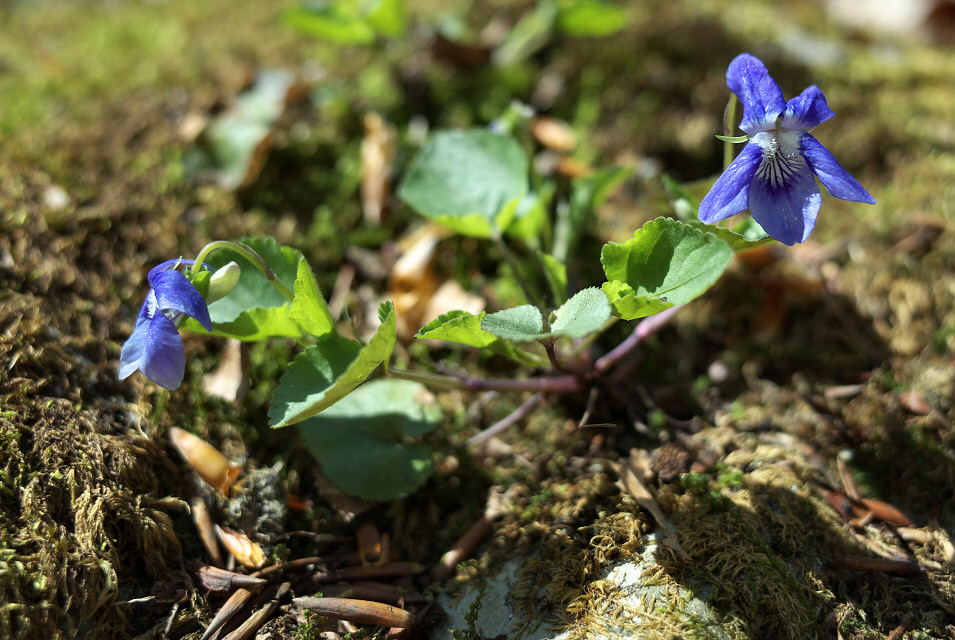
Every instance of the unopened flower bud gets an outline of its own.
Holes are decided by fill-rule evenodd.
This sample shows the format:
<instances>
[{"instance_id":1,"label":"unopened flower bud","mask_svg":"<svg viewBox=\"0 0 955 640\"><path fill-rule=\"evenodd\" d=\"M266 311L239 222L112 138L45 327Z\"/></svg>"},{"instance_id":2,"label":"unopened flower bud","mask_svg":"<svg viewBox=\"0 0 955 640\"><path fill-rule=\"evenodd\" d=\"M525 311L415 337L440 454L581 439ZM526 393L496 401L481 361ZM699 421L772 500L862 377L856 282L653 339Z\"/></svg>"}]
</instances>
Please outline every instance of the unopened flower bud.
<instances>
[{"instance_id":1,"label":"unopened flower bud","mask_svg":"<svg viewBox=\"0 0 955 640\"><path fill-rule=\"evenodd\" d=\"M225 297L237 286L241 273L241 268L236 262L232 261L215 271L210 280L206 300L207 304L210 304Z\"/></svg>"}]
</instances>

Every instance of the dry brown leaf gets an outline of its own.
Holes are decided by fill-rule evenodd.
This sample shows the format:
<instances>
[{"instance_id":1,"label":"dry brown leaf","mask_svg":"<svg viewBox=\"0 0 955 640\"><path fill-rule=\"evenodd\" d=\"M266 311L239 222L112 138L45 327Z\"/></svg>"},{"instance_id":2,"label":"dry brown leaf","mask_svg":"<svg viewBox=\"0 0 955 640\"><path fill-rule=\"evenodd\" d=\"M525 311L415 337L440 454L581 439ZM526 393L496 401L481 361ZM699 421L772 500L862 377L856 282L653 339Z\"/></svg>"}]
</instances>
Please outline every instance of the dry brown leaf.
<instances>
[{"instance_id":1,"label":"dry brown leaf","mask_svg":"<svg viewBox=\"0 0 955 640\"><path fill-rule=\"evenodd\" d=\"M477 313L485 307L484 298L467 293L454 280L440 284L432 266L438 242L448 234L447 230L435 224L426 224L411 231L396 242L401 254L392 269L388 279L389 298L394 302L397 316L397 333L402 340L408 340L425 324L445 312L456 309Z\"/></svg>"},{"instance_id":2,"label":"dry brown leaf","mask_svg":"<svg viewBox=\"0 0 955 640\"><path fill-rule=\"evenodd\" d=\"M211 591L227 591L237 587L248 588L254 588L262 585L267 581L261 578L245 574L241 574L204 564L191 562L187 560L186 567L197 579L202 586Z\"/></svg>"},{"instance_id":3,"label":"dry brown leaf","mask_svg":"<svg viewBox=\"0 0 955 640\"><path fill-rule=\"evenodd\" d=\"M256 569L262 566L266 562L266 557L260 545L252 540L244 533L215 525L215 530L220 541L239 563L246 567Z\"/></svg>"},{"instance_id":4,"label":"dry brown leaf","mask_svg":"<svg viewBox=\"0 0 955 640\"><path fill-rule=\"evenodd\" d=\"M837 467L844 492L853 500L858 501L860 498L860 494L856 484L849 470L845 460L841 455L836 458L837 463Z\"/></svg>"},{"instance_id":5,"label":"dry brown leaf","mask_svg":"<svg viewBox=\"0 0 955 640\"><path fill-rule=\"evenodd\" d=\"M541 116L534 119L531 125L530 131L533 137L544 146L563 153L570 153L577 147L577 140L572 128L564 121L554 118Z\"/></svg>"},{"instance_id":6,"label":"dry brown leaf","mask_svg":"<svg viewBox=\"0 0 955 640\"><path fill-rule=\"evenodd\" d=\"M372 508L377 503L346 494L339 489L321 474L317 473L316 482L320 494L332 507L343 521L347 523L352 521L356 517Z\"/></svg>"},{"instance_id":7,"label":"dry brown leaf","mask_svg":"<svg viewBox=\"0 0 955 640\"><path fill-rule=\"evenodd\" d=\"M899 400L904 407L911 412L918 415L927 415L933 412L933 408L923 395L917 391L913 390L907 390L899 393Z\"/></svg>"},{"instance_id":8,"label":"dry brown leaf","mask_svg":"<svg viewBox=\"0 0 955 640\"><path fill-rule=\"evenodd\" d=\"M213 523L207 507L202 498L197 496L192 501L190 506L194 522L200 535L200 538L215 566L221 568L224 564L224 560L216 536Z\"/></svg>"},{"instance_id":9,"label":"dry brown leaf","mask_svg":"<svg viewBox=\"0 0 955 640\"><path fill-rule=\"evenodd\" d=\"M428 323L451 310L462 310L476 315L486 307L486 300L482 297L466 291L454 280L447 280L436 289L428 301L418 321L420 327Z\"/></svg>"},{"instance_id":10,"label":"dry brown leaf","mask_svg":"<svg viewBox=\"0 0 955 640\"><path fill-rule=\"evenodd\" d=\"M390 178L397 145L397 132L394 126L387 122L377 113L369 113L364 116L363 121L365 134L361 146L361 166L362 170L361 191L363 214L366 222L377 226L381 223L390 191Z\"/></svg>"},{"instance_id":11,"label":"dry brown leaf","mask_svg":"<svg viewBox=\"0 0 955 640\"><path fill-rule=\"evenodd\" d=\"M387 561L389 548L389 537L387 533L381 533L371 522L364 522L357 528L356 535L359 549L359 553L363 564L377 564Z\"/></svg>"},{"instance_id":12,"label":"dry brown leaf","mask_svg":"<svg viewBox=\"0 0 955 640\"><path fill-rule=\"evenodd\" d=\"M227 339L220 366L203 378L203 388L206 394L222 399L230 403L237 403L243 398L248 388L248 374L249 360L247 352L243 349L241 341L234 339Z\"/></svg>"},{"instance_id":13,"label":"dry brown leaf","mask_svg":"<svg viewBox=\"0 0 955 640\"><path fill-rule=\"evenodd\" d=\"M183 457L207 483L225 495L241 473L242 466L229 460L216 448L204 440L180 428L172 427L168 432L174 445Z\"/></svg>"},{"instance_id":14,"label":"dry brown leaf","mask_svg":"<svg viewBox=\"0 0 955 640\"><path fill-rule=\"evenodd\" d=\"M567 157L563 157L558 160L556 167L556 172L563 176L570 178L580 178L588 176L593 172L593 168L588 164L574 158Z\"/></svg>"}]
</instances>

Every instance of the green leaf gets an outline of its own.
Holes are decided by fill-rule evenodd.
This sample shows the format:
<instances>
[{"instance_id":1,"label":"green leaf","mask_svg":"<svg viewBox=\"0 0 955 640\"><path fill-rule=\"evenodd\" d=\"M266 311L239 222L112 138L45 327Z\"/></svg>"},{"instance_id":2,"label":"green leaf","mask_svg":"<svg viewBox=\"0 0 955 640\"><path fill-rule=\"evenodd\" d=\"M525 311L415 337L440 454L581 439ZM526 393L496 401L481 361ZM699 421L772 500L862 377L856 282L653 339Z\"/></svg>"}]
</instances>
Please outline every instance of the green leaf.
<instances>
[{"instance_id":1,"label":"green leaf","mask_svg":"<svg viewBox=\"0 0 955 640\"><path fill-rule=\"evenodd\" d=\"M481 320L481 328L503 339L518 342L534 341L564 336L580 338L600 329L611 318L611 308L607 297L601 289L594 287L580 291L553 313L554 320L548 332L543 332L543 320L540 310L532 305L523 305L487 315Z\"/></svg>"},{"instance_id":2,"label":"green leaf","mask_svg":"<svg viewBox=\"0 0 955 640\"><path fill-rule=\"evenodd\" d=\"M537 340L546 336L543 332L543 318L539 309L532 305L522 305L485 315L481 322L482 329L506 340L521 342Z\"/></svg>"},{"instance_id":3,"label":"green leaf","mask_svg":"<svg viewBox=\"0 0 955 640\"><path fill-rule=\"evenodd\" d=\"M199 141L202 146L189 149L183 159L186 173L200 178L209 176L226 189L234 190L251 183L257 176L261 166L257 166L256 158L261 158L268 149L271 124L246 119L237 113L227 113L216 119L203 132Z\"/></svg>"},{"instance_id":4,"label":"green leaf","mask_svg":"<svg viewBox=\"0 0 955 640\"><path fill-rule=\"evenodd\" d=\"M544 363L544 359L517 347L513 343L500 339L495 335L481 329L481 322L487 313L482 311L478 316L458 309L444 314L419 330L415 337L417 339L438 339L480 348L486 348L498 354L511 359L523 365L532 367L539 366Z\"/></svg>"},{"instance_id":5,"label":"green leaf","mask_svg":"<svg viewBox=\"0 0 955 640\"><path fill-rule=\"evenodd\" d=\"M742 236L747 242L751 243L762 242L771 238L761 226L751 216L743 219L733 228L733 232Z\"/></svg>"},{"instance_id":6,"label":"green leaf","mask_svg":"<svg viewBox=\"0 0 955 640\"><path fill-rule=\"evenodd\" d=\"M563 304L566 300L568 283L566 269L566 265L558 260L553 256L538 250L537 254L539 258L546 278L555 297L556 304Z\"/></svg>"},{"instance_id":7,"label":"green leaf","mask_svg":"<svg viewBox=\"0 0 955 640\"><path fill-rule=\"evenodd\" d=\"M186 173L201 178L210 177L227 189L233 190L251 184L258 176L267 158L271 145L270 134L275 122L285 110L288 92L295 82L294 74L283 70L263 70L256 75L254 84L238 96L235 106L213 120L202 133L197 142L197 146L188 149L184 155L183 163Z\"/></svg>"},{"instance_id":8,"label":"green leaf","mask_svg":"<svg viewBox=\"0 0 955 640\"><path fill-rule=\"evenodd\" d=\"M481 320L487 313L482 311L478 316L461 310L455 310L443 314L419 330L414 338L421 339L439 339L476 347L485 347L496 341L497 337L481 328Z\"/></svg>"},{"instance_id":9,"label":"green leaf","mask_svg":"<svg viewBox=\"0 0 955 640\"><path fill-rule=\"evenodd\" d=\"M621 184L625 179L633 173L633 167L626 166L601 169L586 176L574 180L571 201L571 207L578 211L576 215L580 216L588 214L601 206L611 194L615 188Z\"/></svg>"},{"instance_id":10,"label":"green leaf","mask_svg":"<svg viewBox=\"0 0 955 640\"><path fill-rule=\"evenodd\" d=\"M664 298L659 298L637 295L631 286L620 281L604 282L602 288L611 302L615 314L625 320L631 320L653 315L674 306Z\"/></svg>"},{"instance_id":11,"label":"green leaf","mask_svg":"<svg viewBox=\"0 0 955 640\"><path fill-rule=\"evenodd\" d=\"M291 9L285 12L284 17L287 23L296 30L313 37L345 44L364 45L374 44L376 38L375 29L369 21L358 13L354 3L340 2L315 2L305 6Z\"/></svg>"},{"instance_id":12,"label":"green leaf","mask_svg":"<svg viewBox=\"0 0 955 640\"><path fill-rule=\"evenodd\" d=\"M382 304L379 310L381 325L366 345L334 335L308 348L296 357L282 377L269 411L269 421L275 427L282 427L297 423L315 415L331 406L346 396L369 377L374 370L391 356L396 340L396 318L393 303L387 302Z\"/></svg>"},{"instance_id":13,"label":"green leaf","mask_svg":"<svg viewBox=\"0 0 955 640\"><path fill-rule=\"evenodd\" d=\"M627 16L622 8L595 0L573 0L561 4L557 18L557 27L561 32L571 36L582 37L601 37L611 35L623 29L627 24Z\"/></svg>"},{"instance_id":14,"label":"green leaf","mask_svg":"<svg viewBox=\"0 0 955 640\"><path fill-rule=\"evenodd\" d=\"M239 265L241 274L238 284L227 296L209 305L210 316L214 326L213 334L248 341L255 341L273 337L301 337L302 331L298 324L289 318L290 303L251 262L236 252L226 249L221 249L212 253L206 261L212 268L219 268L234 260ZM240 240L256 251L271 268L278 279L290 290L294 288L298 272L298 263L304 259L300 251L281 246L271 237L255 237ZM182 323L181 327L193 331L206 332L195 320L190 318Z\"/></svg>"},{"instance_id":15,"label":"green leaf","mask_svg":"<svg viewBox=\"0 0 955 640\"><path fill-rule=\"evenodd\" d=\"M296 83L295 73L282 69L265 69L257 72L254 84L246 90L240 93L236 100L235 111L242 115L243 119L270 125L280 118L285 109L289 91Z\"/></svg>"},{"instance_id":16,"label":"green leaf","mask_svg":"<svg viewBox=\"0 0 955 640\"><path fill-rule=\"evenodd\" d=\"M305 258L299 261L296 281L294 287L294 299L288 317L295 322L305 331L316 337L320 338L328 334L336 332L334 320L313 273Z\"/></svg>"},{"instance_id":17,"label":"green leaf","mask_svg":"<svg viewBox=\"0 0 955 640\"><path fill-rule=\"evenodd\" d=\"M380 0L377 7L368 14L368 22L382 35L392 38L399 38L405 33L407 18L405 0Z\"/></svg>"},{"instance_id":18,"label":"green leaf","mask_svg":"<svg viewBox=\"0 0 955 640\"><path fill-rule=\"evenodd\" d=\"M506 66L525 59L545 46L552 36L557 16L557 9L552 0L538 0L537 7L522 17L507 34L494 51L492 60L498 65Z\"/></svg>"},{"instance_id":19,"label":"green leaf","mask_svg":"<svg viewBox=\"0 0 955 640\"><path fill-rule=\"evenodd\" d=\"M573 181L569 207L563 210L558 209L558 219L555 225L553 255L560 261L565 261L572 255L574 246L583 235L595 210L601 206L611 194L633 171L633 167L613 167L596 171L591 174Z\"/></svg>"},{"instance_id":20,"label":"green leaf","mask_svg":"<svg viewBox=\"0 0 955 640\"><path fill-rule=\"evenodd\" d=\"M727 244L712 234L667 218L659 218L647 223L635 232L634 237L622 244L608 243L602 248L601 261L609 284L603 287L617 314L624 319L633 319L632 310L624 314L640 298L671 305L684 304L700 295L716 281L732 259L733 251ZM635 298L620 304L621 298L631 296ZM631 293L620 285L629 285Z\"/></svg>"},{"instance_id":21,"label":"green leaf","mask_svg":"<svg viewBox=\"0 0 955 640\"><path fill-rule=\"evenodd\" d=\"M440 410L421 384L405 380L379 379L365 384L321 414L300 423L299 428L307 447L320 463L323 473L337 486L347 493L369 500L390 500L404 497L422 485L432 473L432 456L429 446L407 440L432 431L441 419Z\"/></svg>"},{"instance_id":22,"label":"green leaf","mask_svg":"<svg viewBox=\"0 0 955 640\"><path fill-rule=\"evenodd\" d=\"M676 217L682 222L692 224L699 221L695 218L698 214L698 204L682 186L666 174L661 174L661 180L671 206Z\"/></svg>"},{"instance_id":23,"label":"green leaf","mask_svg":"<svg viewBox=\"0 0 955 640\"><path fill-rule=\"evenodd\" d=\"M611 317L611 307L607 296L600 288L592 287L580 291L553 313L555 318L551 325L551 334L580 338L602 328Z\"/></svg>"},{"instance_id":24,"label":"green leaf","mask_svg":"<svg viewBox=\"0 0 955 640\"><path fill-rule=\"evenodd\" d=\"M704 224L698 220L689 221L690 226L715 235L728 245L735 252L743 251L771 244L775 242L752 218L746 218L732 230L722 227Z\"/></svg>"},{"instance_id":25,"label":"green leaf","mask_svg":"<svg viewBox=\"0 0 955 640\"><path fill-rule=\"evenodd\" d=\"M529 193L522 198L515 209L513 218L506 230L507 235L517 238L532 248L540 246L542 233L548 222L548 210L556 189L556 184L548 182L543 185L539 191Z\"/></svg>"},{"instance_id":26,"label":"green leaf","mask_svg":"<svg viewBox=\"0 0 955 640\"><path fill-rule=\"evenodd\" d=\"M398 190L398 196L419 213L465 235L476 237L491 237L507 227L519 202L528 192L528 160L520 146L514 139L496 134L486 129L473 129L464 131L446 131L435 134L412 161Z\"/></svg>"}]
</instances>

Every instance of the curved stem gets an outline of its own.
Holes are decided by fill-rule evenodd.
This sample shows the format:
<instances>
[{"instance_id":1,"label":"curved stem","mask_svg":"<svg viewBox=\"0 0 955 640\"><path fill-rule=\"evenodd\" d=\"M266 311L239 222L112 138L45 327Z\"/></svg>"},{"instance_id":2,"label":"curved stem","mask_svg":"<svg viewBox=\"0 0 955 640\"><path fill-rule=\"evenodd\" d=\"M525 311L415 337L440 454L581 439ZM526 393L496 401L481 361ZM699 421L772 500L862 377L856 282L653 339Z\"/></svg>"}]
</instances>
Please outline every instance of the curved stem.
<instances>
[{"instance_id":1,"label":"curved stem","mask_svg":"<svg viewBox=\"0 0 955 640\"><path fill-rule=\"evenodd\" d=\"M644 319L636 326L630 336L605 355L598 359L594 366L595 373L599 375L605 372L635 348L646 338L667 324L674 315L680 310L683 306L674 306L657 314Z\"/></svg>"},{"instance_id":2,"label":"curved stem","mask_svg":"<svg viewBox=\"0 0 955 640\"><path fill-rule=\"evenodd\" d=\"M241 242L233 241L218 240L209 243L201 249L196 259L196 264L202 264L207 256L213 251L219 249L227 249L236 252L245 258L264 275L275 288L291 303L294 299L294 294L278 278L263 258L251 247Z\"/></svg>"},{"instance_id":3,"label":"curved stem","mask_svg":"<svg viewBox=\"0 0 955 640\"><path fill-rule=\"evenodd\" d=\"M482 379L465 376L453 376L394 369L388 366L385 370L386 376L420 382L429 386L448 389L459 389L469 391L500 391L513 392L528 391L544 393L570 393L581 390L584 386L584 381L576 376L570 375L520 379L507 378L503 379Z\"/></svg>"}]
</instances>

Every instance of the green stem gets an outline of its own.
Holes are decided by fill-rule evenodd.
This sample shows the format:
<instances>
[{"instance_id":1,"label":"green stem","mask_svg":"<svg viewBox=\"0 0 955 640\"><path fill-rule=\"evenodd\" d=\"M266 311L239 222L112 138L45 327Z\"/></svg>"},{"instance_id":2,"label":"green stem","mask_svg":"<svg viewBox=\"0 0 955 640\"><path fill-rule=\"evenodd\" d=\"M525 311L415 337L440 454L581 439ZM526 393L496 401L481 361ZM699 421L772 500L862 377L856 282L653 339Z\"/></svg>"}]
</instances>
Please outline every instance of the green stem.
<instances>
[{"instance_id":1,"label":"green stem","mask_svg":"<svg viewBox=\"0 0 955 640\"><path fill-rule=\"evenodd\" d=\"M563 303L567 301L566 291L560 291L555 281L549 276L549 272L539 251L534 251L533 256L539 271L543 273L549 289L553 298L554 308L560 307Z\"/></svg>"},{"instance_id":2,"label":"green stem","mask_svg":"<svg viewBox=\"0 0 955 640\"><path fill-rule=\"evenodd\" d=\"M528 301L540 310L544 320L544 331L547 331L547 311L540 296L536 294L529 284L524 278L520 270L518 260L502 237L497 234L493 239L501 251L513 274L513 276L520 286L524 294Z\"/></svg>"},{"instance_id":3,"label":"green stem","mask_svg":"<svg viewBox=\"0 0 955 640\"><path fill-rule=\"evenodd\" d=\"M723 126L724 136L731 137L735 129L735 119L736 109L738 102L736 95L731 93L729 101L724 112ZM724 155L723 153L724 170L728 167L735 157L734 150L734 143L728 141L724 141Z\"/></svg>"},{"instance_id":4,"label":"green stem","mask_svg":"<svg viewBox=\"0 0 955 640\"><path fill-rule=\"evenodd\" d=\"M594 342L609 329L615 325L621 318L612 315L611 318L599 329L590 333L576 343L573 353L573 357L579 357L579 355L589 349Z\"/></svg>"},{"instance_id":5,"label":"green stem","mask_svg":"<svg viewBox=\"0 0 955 640\"><path fill-rule=\"evenodd\" d=\"M242 242L219 240L208 243L197 255L196 264L201 265L212 251L219 249L226 249L236 252L245 258L266 277L273 286L291 303L294 299L294 295L278 278L262 257L251 247Z\"/></svg>"}]
</instances>

